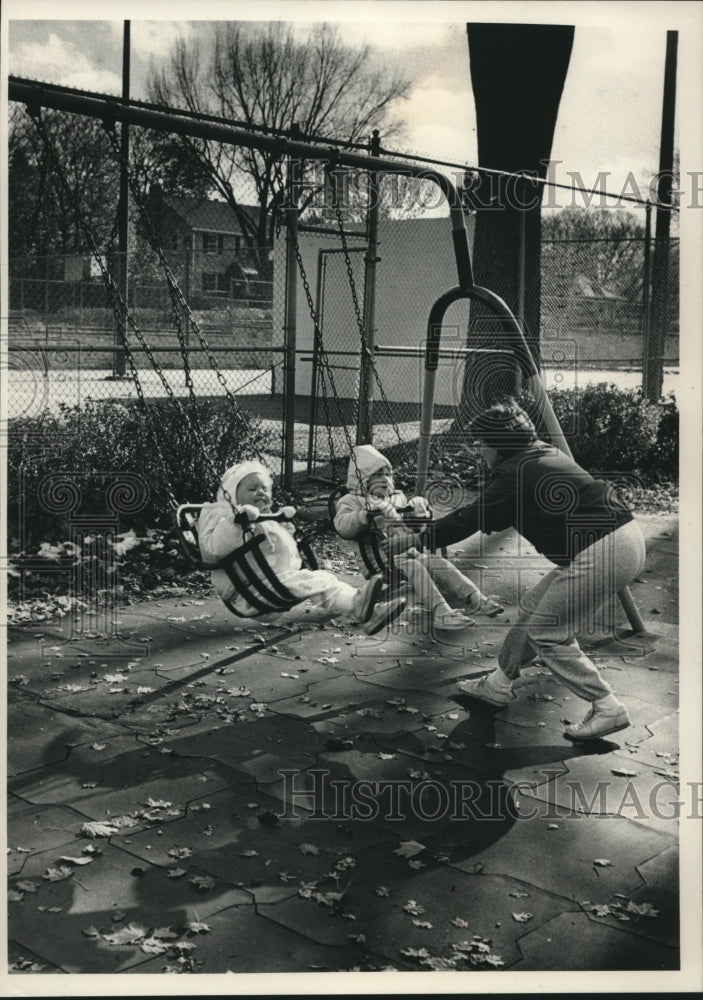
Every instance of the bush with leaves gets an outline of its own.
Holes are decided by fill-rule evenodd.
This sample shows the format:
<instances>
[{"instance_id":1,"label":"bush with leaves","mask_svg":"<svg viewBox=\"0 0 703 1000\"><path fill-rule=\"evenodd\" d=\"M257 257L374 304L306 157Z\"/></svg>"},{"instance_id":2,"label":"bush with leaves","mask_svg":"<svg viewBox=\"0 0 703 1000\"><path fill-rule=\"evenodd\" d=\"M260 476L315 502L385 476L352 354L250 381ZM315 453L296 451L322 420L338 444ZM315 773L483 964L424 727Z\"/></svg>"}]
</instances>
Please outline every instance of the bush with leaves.
<instances>
[{"instance_id":1,"label":"bush with leaves","mask_svg":"<svg viewBox=\"0 0 703 1000\"><path fill-rule=\"evenodd\" d=\"M65 541L69 536L69 519L92 518L94 524L101 518L111 518L107 489L117 501L119 529L134 528L139 534L152 527L166 528L170 525L169 483L178 502L197 502L214 498L220 474L233 463L276 449L273 436L258 419L240 415L225 399L208 399L182 404L190 416L187 427L177 406L169 399L149 403L147 420L136 402L89 402L83 407L62 407L59 413L9 422L8 472L8 534L10 551L36 551L40 543Z\"/></svg>"},{"instance_id":2,"label":"bush with leaves","mask_svg":"<svg viewBox=\"0 0 703 1000\"><path fill-rule=\"evenodd\" d=\"M623 390L613 384L599 383L579 388L550 391L549 397L558 420L563 429L576 461L590 471L604 473L634 472L656 477L676 476L676 462L670 459L674 440L678 440L678 416L673 396L667 406L650 403L639 390Z\"/></svg>"}]
</instances>

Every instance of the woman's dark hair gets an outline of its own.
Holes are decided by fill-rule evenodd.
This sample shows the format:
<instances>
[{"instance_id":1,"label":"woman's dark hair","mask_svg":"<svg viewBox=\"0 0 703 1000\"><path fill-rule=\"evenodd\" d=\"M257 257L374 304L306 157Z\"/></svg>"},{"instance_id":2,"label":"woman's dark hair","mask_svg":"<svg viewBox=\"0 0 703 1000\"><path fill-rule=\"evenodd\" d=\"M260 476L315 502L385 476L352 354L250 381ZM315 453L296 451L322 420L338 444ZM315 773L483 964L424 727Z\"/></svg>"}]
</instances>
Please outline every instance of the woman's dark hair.
<instances>
[{"instance_id":1,"label":"woman's dark hair","mask_svg":"<svg viewBox=\"0 0 703 1000\"><path fill-rule=\"evenodd\" d=\"M498 452L502 457L506 457L529 446L538 438L534 424L526 412L514 401L510 399L492 405L472 420L469 425L470 432Z\"/></svg>"}]
</instances>

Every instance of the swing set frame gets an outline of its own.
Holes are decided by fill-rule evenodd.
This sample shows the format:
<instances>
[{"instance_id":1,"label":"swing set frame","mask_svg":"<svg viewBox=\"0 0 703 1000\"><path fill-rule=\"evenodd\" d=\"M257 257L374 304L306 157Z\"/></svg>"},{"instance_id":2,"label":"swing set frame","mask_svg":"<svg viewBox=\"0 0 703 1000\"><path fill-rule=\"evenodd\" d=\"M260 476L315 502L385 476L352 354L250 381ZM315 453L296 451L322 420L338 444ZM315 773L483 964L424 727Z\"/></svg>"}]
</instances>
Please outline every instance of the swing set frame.
<instances>
[{"instance_id":1,"label":"swing set frame","mask_svg":"<svg viewBox=\"0 0 703 1000\"><path fill-rule=\"evenodd\" d=\"M186 135L270 153L278 160L322 162L329 169L347 167L371 173L397 174L430 181L438 187L448 206L457 282L434 302L429 312L425 353L423 393L417 467L417 489L421 494L427 486L436 372L440 357L443 318L449 307L461 299L480 302L501 319L515 356L532 392L538 414L552 442L567 454L571 453L541 380L540 373L518 320L503 300L490 290L475 285L461 193L444 173L408 162L398 162L373 153L367 155L304 141L297 129L291 129L291 138L251 132L223 124L170 113L156 106L135 105L108 95L97 96L11 76L8 82L8 100L25 104L31 113L50 108L101 120L110 128L118 122L170 133ZM285 404L284 435L286 443L292 438L294 425L296 338L296 282L290 279L287 284L284 357ZM300 263L297 235L298 210L293 185L288 184L289 197L285 210L287 233L287 279L297 256ZM635 634L645 634L645 625L627 587L619 596ZM291 488L292 449L285 448L290 460L284 471L283 487Z\"/></svg>"}]
</instances>

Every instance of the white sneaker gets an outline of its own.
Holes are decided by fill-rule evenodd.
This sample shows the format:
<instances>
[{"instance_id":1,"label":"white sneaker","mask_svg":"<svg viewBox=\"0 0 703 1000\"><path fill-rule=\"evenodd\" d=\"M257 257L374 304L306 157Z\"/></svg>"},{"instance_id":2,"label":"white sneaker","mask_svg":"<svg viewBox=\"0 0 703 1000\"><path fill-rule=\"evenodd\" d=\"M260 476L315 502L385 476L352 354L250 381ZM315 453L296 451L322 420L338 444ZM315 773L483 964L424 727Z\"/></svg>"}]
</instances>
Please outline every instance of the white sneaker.
<instances>
[{"instance_id":1,"label":"white sneaker","mask_svg":"<svg viewBox=\"0 0 703 1000\"><path fill-rule=\"evenodd\" d=\"M462 612L456 609L451 609L447 611L438 610L433 613L432 624L434 629L442 631L447 630L464 630L468 628L476 626L476 622Z\"/></svg>"},{"instance_id":2,"label":"white sneaker","mask_svg":"<svg viewBox=\"0 0 703 1000\"><path fill-rule=\"evenodd\" d=\"M594 704L581 722L570 726L565 729L564 734L568 739L580 741L599 739L629 727L630 723L628 712L623 704L612 710L598 709Z\"/></svg>"},{"instance_id":3,"label":"white sneaker","mask_svg":"<svg viewBox=\"0 0 703 1000\"><path fill-rule=\"evenodd\" d=\"M492 618L500 614L504 613L505 609L497 595L479 596L474 595L467 600L467 604L470 612L475 613L479 613L487 617Z\"/></svg>"},{"instance_id":4,"label":"white sneaker","mask_svg":"<svg viewBox=\"0 0 703 1000\"><path fill-rule=\"evenodd\" d=\"M501 707L508 704L514 700L516 696L511 690L502 690L490 683L490 679L491 675L485 675L479 678L471 678L459 682L460 686L464 692L470 696L496 707Z\"/></svg>"}]
</instances>

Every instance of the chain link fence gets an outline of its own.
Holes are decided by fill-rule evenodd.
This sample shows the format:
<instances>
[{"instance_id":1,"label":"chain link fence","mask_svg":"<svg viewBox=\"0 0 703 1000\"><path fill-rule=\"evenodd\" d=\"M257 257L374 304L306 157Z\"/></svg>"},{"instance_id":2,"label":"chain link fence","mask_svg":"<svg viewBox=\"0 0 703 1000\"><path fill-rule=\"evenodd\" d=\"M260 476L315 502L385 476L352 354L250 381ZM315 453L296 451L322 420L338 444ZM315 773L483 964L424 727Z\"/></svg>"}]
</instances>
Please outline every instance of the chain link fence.
<instances>
[{"instance_id":1,"label":"chain link fence","mask_svg":"<svg viewBox=\"0 0 703 1000\"><path fill-rule=\"evenodd\" d=\"M187 369L198 397L222 396L223 382L248 410L278 428L293 413L292 462L295 470L329 481L343 477L351 445L356 442L367 416L376 446L406 454L416 451L420 422L428 316L433 303L458 281L447 206L429 181L404 187L384 176L377 222L371 227L361 197L341 215L323 199L302 211L297 242L302 271L296 262L283 216L267 228L271 241L253 247L234 211L226 203L162 196L169 212L159 214L158 237L174 276L189 305L193 323L184 322L184 343L180 345L168 285L156 254L146 246L134 212L131 240L137 248L122 256L109 249L106 260L118 286L124 289L131 316L151 347L160 372L152 368L132 330L125 331L146 398L164 396L163 377L177 396L187 394ZM43 409L82 405L89 399L123 400L137 395L121 338L123 334L95 260L87 252L10 258L8 417L39 416ZM538 294L540 357L547 389L607 380L626 387L640 386L650 313L654 244L636 215L635 234L626 238L553 236L544 223L538 289L525 284L510 307L521 317L520 295ZM453 303L444 317L432 431L447 431L469 396L521 391L522 372L505 340L501 322L476 303ZM667 376L678 369L678 238L670 239L663 293L666 302L662 362ZM256 193L250 176L242 176L237 183L239 200L255 214ZM530 275L518 240L515 261L504 264ZM286 374L286 348L294 347L295 383ZM445 163L423 164L458 179L462 172ZM466 215L470 244L475 240L476 214ZM362 351L362 339L367 339L373 350ZM496 255L504 252L496 235Z\"/></svg>"}]
</instances>

